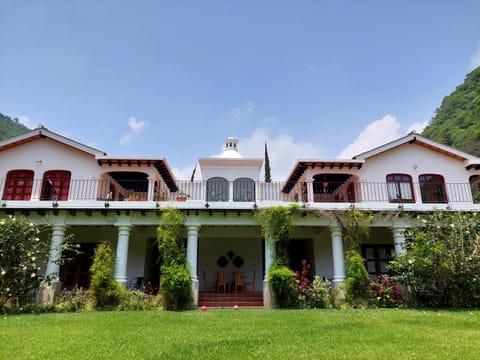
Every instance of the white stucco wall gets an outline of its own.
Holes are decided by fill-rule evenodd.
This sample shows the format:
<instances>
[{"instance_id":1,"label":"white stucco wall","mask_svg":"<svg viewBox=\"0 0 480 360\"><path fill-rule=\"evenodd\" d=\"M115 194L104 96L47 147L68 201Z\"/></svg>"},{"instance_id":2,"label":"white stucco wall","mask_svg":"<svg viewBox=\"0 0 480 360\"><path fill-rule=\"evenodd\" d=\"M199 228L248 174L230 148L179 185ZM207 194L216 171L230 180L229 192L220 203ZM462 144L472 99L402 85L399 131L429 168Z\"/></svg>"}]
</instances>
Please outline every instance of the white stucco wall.
<instances>
[{"instance_id":1,"label":"white stucco wall","mask_svg":"<svg viewBox=\"0 0 480 360\"><path fill-rule=\"evenodd\" d=\"M413 182L418 182L418 176L424 174L438 174L443 175L446 183L468 183L470 174L465 168L463 161L455 159L451 157L416 144L411 144L407 143L398 147L367 159L364 165L358 172L360 180L378 182L385 182L387 174L394 173L411 174Z\"/></svg>"},{"instance_id":2,"label":"white stucco wall","mask_svg":"<svg viewBox=\"0 0 480 360\"><path fill-rule=\"evenodd\" d=\"M201 291L203 291L203 269L205 271L208 281L215 281L217 270L221 269L217 264L217 259L222 255L228 258L227 252L233 251L234 257L238 255L242 257L244 261L243 267L238 268L235 267L232 262L233 258L224 269L227 281L231 283L233 272L239 270L243 272L245 276L245 281L252 281L254 269L256 273L255 285L257 292L262 289L263 270L262 247L262 241L258 238L248 238L232 237L231 235L227 238L222 237L212 238L201 238L199 242L198 267L200 286Z\"/></svg>"}]
</instances>

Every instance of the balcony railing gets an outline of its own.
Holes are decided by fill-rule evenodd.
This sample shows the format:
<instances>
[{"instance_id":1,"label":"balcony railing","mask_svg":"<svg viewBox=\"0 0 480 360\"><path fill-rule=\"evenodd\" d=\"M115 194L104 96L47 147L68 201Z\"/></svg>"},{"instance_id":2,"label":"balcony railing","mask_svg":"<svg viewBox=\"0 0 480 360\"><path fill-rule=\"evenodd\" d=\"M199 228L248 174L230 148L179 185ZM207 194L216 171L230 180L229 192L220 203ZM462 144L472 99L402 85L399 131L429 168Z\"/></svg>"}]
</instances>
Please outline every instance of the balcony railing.
<instances>
[{"instance_id":1,"label":"balcony railing","mask_svg":"<svg viewBox=\"0 0 480 360\"><path fill-rule=\"evenodd\" d=\"M2 200L21 200L25 201L36 200L52 200L63 201L74 200L107 201L111 202L120 201L180 201L180 193L187 195L187 199L208 202L257 202L262 201L273 202L344 203L369 203L374 202L397 203L473 203L480 202L480 188L466 183L426 184L413 183L409 188L400 186L397 193L391 183L381 182L351 182L322 184L313 182L303 183L295 183L287 194L282 191L286 182L264 182L242 181L231 182L223 181L219 184L205 181L177 181L178 192L171 192L165 183L158 181L126 180L116 181L111 179L105 180L71 180L65 184L60 181L49 187L45 187L45 180L37 179L17 179L13 182L2 179L0 183L0 189L2 196Z\"/></svg>"}]
</instances>

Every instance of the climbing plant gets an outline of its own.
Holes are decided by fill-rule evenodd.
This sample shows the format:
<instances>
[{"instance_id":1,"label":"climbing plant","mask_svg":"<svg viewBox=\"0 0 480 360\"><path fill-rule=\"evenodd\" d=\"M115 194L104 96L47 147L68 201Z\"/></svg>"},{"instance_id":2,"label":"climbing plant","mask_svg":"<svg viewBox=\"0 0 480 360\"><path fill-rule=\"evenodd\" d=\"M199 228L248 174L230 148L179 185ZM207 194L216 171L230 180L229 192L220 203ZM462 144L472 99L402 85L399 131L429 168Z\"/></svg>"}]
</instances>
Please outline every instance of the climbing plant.
<instances>
[{"instance_id":1,"label":"climbing plant","mask_svg":"<svg viewBox=\"0 0 480 360\"><path fill-rule=\"evenodd\" d=\"M370 232L370 225L374 220L374 216L371 212L358 210L353 205L346 211L336 211L332 213L340 228L345 245L346 251L351 250L359 251L360 245L368 239Z\"/></svg>"},{"instance_id":2,"label":"climbing plant","mask_svg":"<svg viewBox=\"0 0 480 360\"><path fill-rule=\"evenodd\" d=\"M298 205L293 205L288 207L280 206L271 207L260 210L255 216L261 227L262 234L266 242L270 245L274 245L276 249L276 261L277 265L281 265L288 266L289 262L288 249L288 245L294 229L293 218L294 214L298 209Z\"/></svg>"},{"instance_id":3,"label":"climbing plant","mask_svg":"<svg viewBox=\"0 0 480 360\"><path fill-rule=\"evenodd\" d=\"M168 208L162 212L161 219L161 223L157 229L157 234L159 251L163 261L160 269L161 273L160 282L161 291L163 295L165 308L170 310L183 309L190 307L192 299L191 288L191 278L184 245L184 237L185 233L184 225L185 217L177 208Z\"/></svg>"}]
</instances>

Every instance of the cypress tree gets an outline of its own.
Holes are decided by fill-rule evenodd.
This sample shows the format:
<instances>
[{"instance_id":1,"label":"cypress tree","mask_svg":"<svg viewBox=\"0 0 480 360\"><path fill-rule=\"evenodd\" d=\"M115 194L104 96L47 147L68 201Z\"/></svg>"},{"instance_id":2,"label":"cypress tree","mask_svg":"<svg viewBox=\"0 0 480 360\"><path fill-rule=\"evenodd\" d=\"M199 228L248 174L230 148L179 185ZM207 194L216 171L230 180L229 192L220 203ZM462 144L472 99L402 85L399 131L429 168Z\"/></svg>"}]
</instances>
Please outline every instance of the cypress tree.
<instances>
[{"instance_id":1,"label":"cypress tree","mask_svg":"<svg viewBox=\"0 0 480 360\"><path fill-rule=\"evenodd\" d=\"M265 181L266 183L270 183L271 181L271 172L269 159L267 146L267 142L265 142L265 158L264 162L265 170Z\"/></svg>"}]
</instances>

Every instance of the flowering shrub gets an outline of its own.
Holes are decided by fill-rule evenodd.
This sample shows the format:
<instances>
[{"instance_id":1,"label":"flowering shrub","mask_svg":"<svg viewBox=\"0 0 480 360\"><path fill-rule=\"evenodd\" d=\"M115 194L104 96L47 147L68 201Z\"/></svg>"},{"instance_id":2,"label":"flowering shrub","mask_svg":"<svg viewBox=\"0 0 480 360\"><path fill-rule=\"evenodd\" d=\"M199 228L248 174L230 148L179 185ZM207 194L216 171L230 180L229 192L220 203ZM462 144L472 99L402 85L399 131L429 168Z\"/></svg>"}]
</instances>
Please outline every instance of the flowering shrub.
<instances>
[{"instance_id":1,"label":"flowering shrub","mask_svg":"<svg viewBox=\"0 0 480 360\"><path fill-rule=\"evenodd\" d=\"M393 307L397 306L402 299L401 291L399 286L394 280L387 276L380 276L372 283L372 287L374 292L374 299L377 305L381 307Z\"/></svg>"},{"instance_id":2,"label":"flowering shrub","mask_svg":"<svg viewBox=\"0 0 480 360\"><path fill-rule=\"evenodd\" d=\"M305 307L310 308L331 308L335 307L335 299L336 295L335 291L331 286L330 280L322 280L317 274L311 283L305 290L305 294L304 301Z\"/></svg>"},{"instance_id":3,"label":"flowering shrub","mask_svg":"<svg viewBox=\"0 0 480 360\"><path fill-rule=\"evenodd\" d=\"M119 304L118 309L123 311L140 310L145 310L160 309L162 301L161 296L156 296L140 291L128 291L123 294L120 305Z\"/></svg>"},{"instance_id":4,"label":"flowering shrub","mask_svg":"<svg viewBox=\"0 0 480 360\"><path fill-rule=\"evenodd\" d=\"M310 264L308 264L307 260L303 259L302 258L301 264L302 262L302 268L301 272L296 272L296 277L299 282L298 288L301 295L304 295L310 284L310 279L309 281L308 275L310 271Z\"/></svg>"},{"instance_id":5,"label":"flowering shrub","mask_svg":"<svg viewBox=\"0 0 480 360\"><path fill-rule=\"evenodd\" d=\"M419 216L417 225L405 231L405 251L391 263L391 269L397 274L396 279L411 288L418 304L424 306L478 307L480 303L480 214L476 212L467 213L438 211L431 214Z\"/></svg>"},{"instance_id":6,"label":"flowering shrub","mask_svg":"<svg viewBox=\"0 0 480 360\"><path fill-rule=\"evenodd\" d=\"M71 290L64 289L62 293L56 303L54 307L55 311L60 312L75 312L85 310L88 300L88 292L82 288L75 288Z\"/></svg>"}]
</instances>

